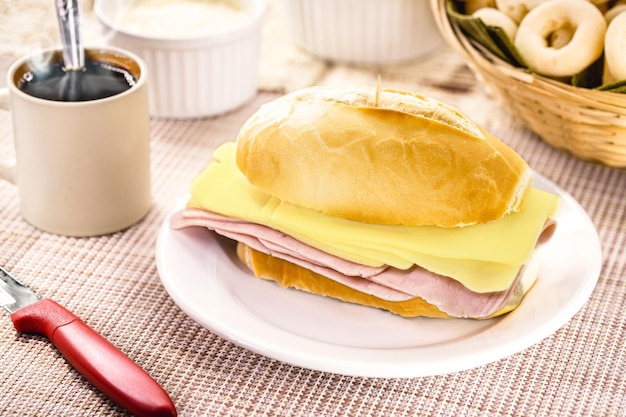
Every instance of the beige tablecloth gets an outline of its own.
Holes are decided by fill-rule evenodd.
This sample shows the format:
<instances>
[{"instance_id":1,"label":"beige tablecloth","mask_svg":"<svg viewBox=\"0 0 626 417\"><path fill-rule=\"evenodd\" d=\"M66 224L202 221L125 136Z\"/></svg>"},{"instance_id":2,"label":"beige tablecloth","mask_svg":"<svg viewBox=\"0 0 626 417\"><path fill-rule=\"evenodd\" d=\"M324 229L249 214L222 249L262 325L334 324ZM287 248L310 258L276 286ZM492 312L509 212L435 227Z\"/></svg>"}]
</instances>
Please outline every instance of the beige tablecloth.
<instances>
[{"instance_id":1,"label":"beige tablecloth","mask_svg":"<svg viewBox=\"0 0 626 417\"><path fill-rule=\"evenodd\" d=\"M41 233L20 218L16 188L0 181L0 264L38 292L66 306L121 349L160 382L174 400L180 416L540 416L626 416L626 280L626 172L580 161L545 144L485 94L458 55L444 46L433 55L409 64L369 69L325 65L292 51L281 57L265 57L262 65L279 69L283 75L302 66L310 81L321 84L373 84L380 73L386 86L410 88L454 104L518 151L535 170L570 193L590 215L602 242L604 258L598 283L588 302L567 324L544 340L520 352L477 368L445 375L402 379L353 377L292 366L252 352L214 334L187 316L165 291L156 268L155 251L158 230L177 200L185 194L191 181L208 162L213 149L222 142L233 140L241 123L261 105L292 87L283 79L272 78L254 100L238 110L218 118L191 120L152 119L153 207L145 219L128 230L108 236L80 239ZM47 340L39 336L16 333L7 314L0 314L0 416L122 416L128 414L103 396L79 375ZM13 154L9 114L0 111L0 157ZM14 56L12 51L3 50L0 67L2 77Z\"/></svg>"}]
</instances>

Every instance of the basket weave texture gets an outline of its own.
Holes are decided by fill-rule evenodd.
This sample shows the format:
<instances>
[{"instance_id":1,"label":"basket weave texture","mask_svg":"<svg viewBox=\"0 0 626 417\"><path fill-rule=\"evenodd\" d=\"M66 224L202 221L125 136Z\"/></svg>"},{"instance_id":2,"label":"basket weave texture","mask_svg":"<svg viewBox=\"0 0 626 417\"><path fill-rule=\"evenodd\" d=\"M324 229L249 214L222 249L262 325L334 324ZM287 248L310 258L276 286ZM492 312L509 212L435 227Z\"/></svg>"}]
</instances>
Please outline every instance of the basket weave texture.
<instances>
[{"instance_id":1,"label":"basket weave texture","mask_svg":"<svg viewBox=\"0 0 626 417\"><path fill-rule=\"evenodd\" d=\"M550 145L569 152L579 158L598 162L611 167L626 168L626 94L616 93L576 87L544 77L532 74L524 69L514 67L468 39L448 17L446 9L446 0L430 0L436 22L445 40L466 58L467 62L479 81L485 84L491 94L496 98L514 115L519 118L534 132Z\"/></svg>"}]
</instances>

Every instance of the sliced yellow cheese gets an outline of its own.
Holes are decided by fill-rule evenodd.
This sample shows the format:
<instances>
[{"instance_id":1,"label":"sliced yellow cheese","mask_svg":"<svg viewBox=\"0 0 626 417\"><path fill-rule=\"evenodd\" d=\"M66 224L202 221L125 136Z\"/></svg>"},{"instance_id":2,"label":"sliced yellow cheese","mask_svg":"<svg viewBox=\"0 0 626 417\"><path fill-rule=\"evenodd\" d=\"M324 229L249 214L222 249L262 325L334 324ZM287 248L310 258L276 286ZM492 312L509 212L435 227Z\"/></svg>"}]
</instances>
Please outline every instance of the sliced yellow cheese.
<instances>
[{"instance_id":1,"label":"sliced yellow cheese","mask_svg":"<svg viewBox=\"0 0 626 417\"><path fill-rule=\"evenodd\" d=\"M526 202L521 211L493 222L459 228L441 228L433 226L422 226L418 227L368 224L331 216L282 201L249 184L235 164L235 143L228 142L214 152L214 161L192 183L190 206L261 224L282 231L305 243L331 254L362 264L372 266L388 265L405 270L416 264L436 273L454 278L472 291L479 292L500 291L509 288L521 267L528 259L547 219L555 214L559 203L559 197L534 188L529 191Z\"/></svg>"}]
</instances>

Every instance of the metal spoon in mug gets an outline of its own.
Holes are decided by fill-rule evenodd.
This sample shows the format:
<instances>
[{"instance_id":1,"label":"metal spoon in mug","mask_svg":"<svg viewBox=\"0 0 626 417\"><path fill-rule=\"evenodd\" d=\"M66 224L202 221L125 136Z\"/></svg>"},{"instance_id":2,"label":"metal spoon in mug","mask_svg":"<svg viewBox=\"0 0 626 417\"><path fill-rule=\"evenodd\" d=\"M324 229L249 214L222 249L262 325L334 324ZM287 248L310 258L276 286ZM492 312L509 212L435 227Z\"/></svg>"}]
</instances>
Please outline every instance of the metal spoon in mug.
<instances>
[{"instance_id":1,"label":"metal spoon in mug","mask_svg":"<svg viewBox=\"0 0 626 417\"><path fill-rule=\"evenodd\" d=\"M58 20L62 45L62 52L65 74L59 85L59 96L65 101L79 101L83 95L84 81L83 72L85 68L85 56L80 37L80 9L79 0L55 0Z\"/></svg>"},{"instance_id":2,"label":"metal spoon in mug","mask_svg":"<svg viewBox=\"0 0 626 417\"><path fill-rule=\"evenodd\" d=\"M84 68L84 52L80 37L80 12L78 0L56 0L58 21L61 33L61 38L63 49L63 59L65 68L69 71L76 71Z\"/></svg>"}]
</instances>

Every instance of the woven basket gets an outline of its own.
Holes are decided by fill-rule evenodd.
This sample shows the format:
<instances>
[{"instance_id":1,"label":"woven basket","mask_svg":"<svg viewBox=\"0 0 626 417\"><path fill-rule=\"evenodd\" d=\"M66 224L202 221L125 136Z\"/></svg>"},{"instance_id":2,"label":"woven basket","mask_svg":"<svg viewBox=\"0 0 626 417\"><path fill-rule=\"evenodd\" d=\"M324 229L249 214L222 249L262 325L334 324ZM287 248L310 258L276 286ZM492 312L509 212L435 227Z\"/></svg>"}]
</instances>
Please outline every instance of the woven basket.
<instances>
[{"instance_id":1,"label":"woven basket","mask_svg":"<svg viewBox=\"0 0 626 417\"><path fill-rule=\"evenodd\" d=\"M579 158L599 162L605 165L618 168L626 168L626 94L613 93L575 87L545 77L534 75L523 69L515 67L469 41L455 24L448 19L446 8L446 0L430 0L436 22L443 36L448 43L466 58L468 65L475 74L478 80L486 85L490 93L496 98L514 115L520 118L526 126L548 143L555 147L569 152Z\"/></svg>"}]
</instances>

